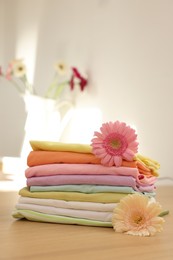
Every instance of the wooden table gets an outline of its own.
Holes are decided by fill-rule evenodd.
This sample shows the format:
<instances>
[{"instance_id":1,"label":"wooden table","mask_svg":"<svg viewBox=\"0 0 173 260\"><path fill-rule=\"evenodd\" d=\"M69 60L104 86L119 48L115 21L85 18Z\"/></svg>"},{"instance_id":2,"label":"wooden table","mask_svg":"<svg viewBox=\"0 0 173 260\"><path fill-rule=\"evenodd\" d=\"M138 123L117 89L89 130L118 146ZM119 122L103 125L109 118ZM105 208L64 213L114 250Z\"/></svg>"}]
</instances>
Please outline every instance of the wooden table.
<instances>
[{"instance_id":1,"label":"wooden table","mask_svg":"<svg viewBox=\"0 0 173 260\"><path fill-rule=\"evenodd\" d=\"M18 198L17 192L0 192L0 259L21 260L47 260L56 259L61 260L68 259L72 260L75 259L83 260L87 259L92 260L98 260L135 259L143 260L156 259L168 260L173 258L173 220L172 216L173 208L173 186L166 187L157 187L157 199L164 207L164 209L170 209L170 214L165 217L164 231L153 237L138 237L115 233L112 228L90 227L73 225L69 225L46 223L31 222L26 220L16 220L11 217L11 213Z\"/></svg>"}]
</instances>

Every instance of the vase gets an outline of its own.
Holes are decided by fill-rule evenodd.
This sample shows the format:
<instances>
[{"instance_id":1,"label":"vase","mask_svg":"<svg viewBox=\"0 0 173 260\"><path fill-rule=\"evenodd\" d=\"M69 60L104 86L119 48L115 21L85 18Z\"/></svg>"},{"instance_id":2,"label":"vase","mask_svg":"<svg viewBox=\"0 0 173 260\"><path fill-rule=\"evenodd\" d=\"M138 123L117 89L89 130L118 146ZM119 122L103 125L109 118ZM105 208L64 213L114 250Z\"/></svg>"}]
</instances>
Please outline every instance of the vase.
<instances>
[{"instance_id":1,"label":"vase","mask_svg":"<svg viewBox=\"0 0 173 260\"><path fill-rule=\"evenodd\" d=\"M24 129L25 131L25 136L24 140L21 154L25 156L31 150L29 142L30 140L53 141L59 141L62 134L70 118L69 113L73 107L72 103L68 101L64 101L58 102L56 100L42 97L35 95L27 94L22 96L23 98L27 115Z\"/></svg>"}]
</instances>

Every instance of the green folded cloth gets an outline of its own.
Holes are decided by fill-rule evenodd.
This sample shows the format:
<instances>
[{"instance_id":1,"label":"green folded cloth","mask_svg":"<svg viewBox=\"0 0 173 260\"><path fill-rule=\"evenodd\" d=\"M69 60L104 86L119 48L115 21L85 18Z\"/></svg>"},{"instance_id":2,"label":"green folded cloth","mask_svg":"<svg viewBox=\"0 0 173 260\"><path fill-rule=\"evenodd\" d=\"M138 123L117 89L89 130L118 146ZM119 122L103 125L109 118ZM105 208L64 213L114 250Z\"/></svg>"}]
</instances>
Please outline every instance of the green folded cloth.
<instances>
[{"instance_id":1,"label":"green folded cloth","mask_svg":"<svg viewBox=\"0 0 173 260\"><path fill-rule=\"evenodd\" d=\"M17 210L13 212L12 216L15 218L21 219L24 218L31 221L42 222L56 223L65 224L70 224L83 225L89 226L108 227L112 227L112 223L110 222L106 222L91 220L86 219L69 217L53 215L46 214L30 210Z\"/></svg>"}]
</instances>

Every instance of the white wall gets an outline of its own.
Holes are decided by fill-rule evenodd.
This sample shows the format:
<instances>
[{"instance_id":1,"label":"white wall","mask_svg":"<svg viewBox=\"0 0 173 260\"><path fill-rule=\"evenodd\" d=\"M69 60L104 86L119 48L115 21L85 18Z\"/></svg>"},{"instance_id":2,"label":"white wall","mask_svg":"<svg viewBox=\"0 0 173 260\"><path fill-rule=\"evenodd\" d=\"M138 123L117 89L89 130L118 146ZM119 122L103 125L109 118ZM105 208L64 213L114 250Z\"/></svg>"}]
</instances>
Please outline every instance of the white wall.
<instances>
[{"instance_id":1,"label":"white wall","mask_svg":"<svg viewBox=\"0 0 173 260\"><path fill-rule=\"evenodd\" d=\"M122 120L137 127L140 152L157 160L161 163L161 176L172 176L171 165L173 140L172 136L173 128L173 72L173 33L173 0L167 0L70 0L27 0L0 1L0 12L5 14L3 20L4 28L0 28L4 37L0 39L0 46L4 47L0 54L0 59L5 65L16 53L27 60L30 66L32 78L39 94L43 93L50 81L52 74L52 65L56 60L61 59L87 70L90 77L90 84L87 91L77 103L77 107L98 107L102 112L103 122L111 120ZM10 85L0 80L0 116L1 120L0 141L0 155L16 156L20 154L24 132L23 128L26 116L22 99ZM73 135L66 131L62 140L72 140ZM68 130L73 129L73 120ZM85 128L83 127L81 134L85 135Z\"/></svg>"}]
</instances>

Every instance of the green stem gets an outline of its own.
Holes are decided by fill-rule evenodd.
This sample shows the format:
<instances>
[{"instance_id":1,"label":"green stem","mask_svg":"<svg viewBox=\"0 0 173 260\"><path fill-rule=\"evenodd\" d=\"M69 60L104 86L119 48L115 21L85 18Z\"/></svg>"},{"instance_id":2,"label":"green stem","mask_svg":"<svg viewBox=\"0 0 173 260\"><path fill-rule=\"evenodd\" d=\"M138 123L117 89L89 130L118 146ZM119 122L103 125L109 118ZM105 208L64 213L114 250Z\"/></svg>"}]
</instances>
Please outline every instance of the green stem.
<instances>
[{"instance_id":1,"label":"green stem","mask_svg":"<svg viewBox=\"0 0 173 260\"><path fill-rule=\"evenodd\" d=\"M63 82L65 83L62 83L58 85L53 98L56 99L57 99L57 98L62 92L67 83L68 82Z\"/></svg>"},{"instance_id":2,"label":"green stem","mask_svg":"<svg viewBox=\"0 0 173 260\"><path fill-rule=\"evenodd\" d=\"M159 217L162 217L169 214L169 210L166 210L162 212L159 214Z\"/></svg>"},{"instance_id":3,"label":"green stem","mask_svg":"<svg viewBox=\"0 0 173 260\"><path fill-rule=\"evenodd\" d=\"M50 97L50 95L55 86L56 86L57 82L56 80L52 82L52 83L47 90L45 94L45 97Z\"/></svg>"},{"instance_id":4,"label":"green stem","mask_svg":"<svg viewBox=\"0 0 173 260\"><path fill-rule=\"evenodd\" d=\"M32 94L34 93L32 85L29 83L27 78L25 74L21 79L29 92Z\"/></svg>"},{"instance_id":5,"label":"green stem","mask_svg":"<svg viewBox=\"0 0 173 260\"><path fill-rule=\"evenodd\" d=\"M65 86L66 85L70 82L68 81L66 81L61 83L57 85L58 81L57 83L57 80L53 81L53 82L48 89L45 95L45 97L50 98L56 99L62 92ZM53 91L54 89L54 93L52 93Z\"/></svg>"}]
</instances>

